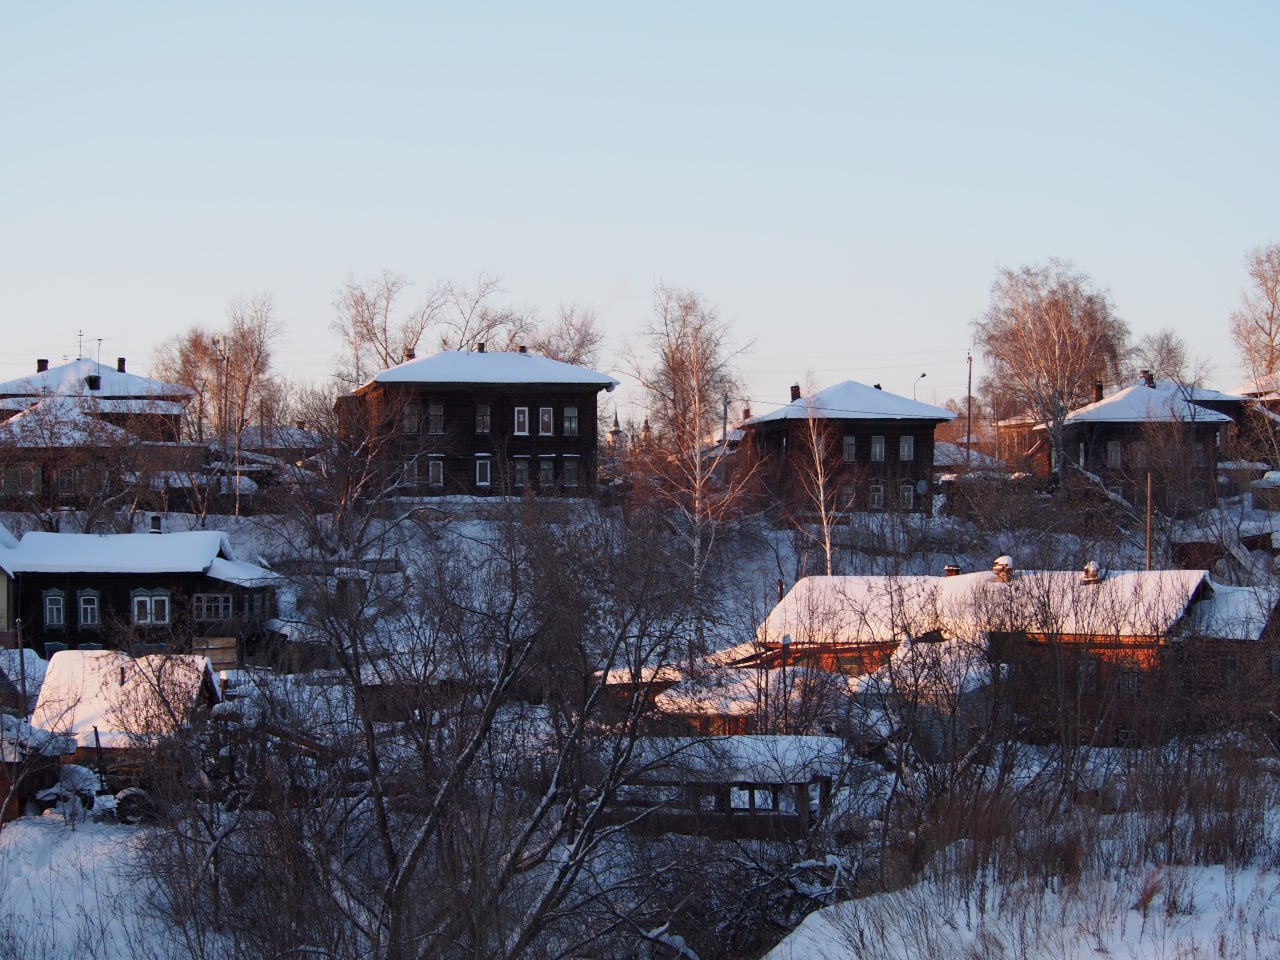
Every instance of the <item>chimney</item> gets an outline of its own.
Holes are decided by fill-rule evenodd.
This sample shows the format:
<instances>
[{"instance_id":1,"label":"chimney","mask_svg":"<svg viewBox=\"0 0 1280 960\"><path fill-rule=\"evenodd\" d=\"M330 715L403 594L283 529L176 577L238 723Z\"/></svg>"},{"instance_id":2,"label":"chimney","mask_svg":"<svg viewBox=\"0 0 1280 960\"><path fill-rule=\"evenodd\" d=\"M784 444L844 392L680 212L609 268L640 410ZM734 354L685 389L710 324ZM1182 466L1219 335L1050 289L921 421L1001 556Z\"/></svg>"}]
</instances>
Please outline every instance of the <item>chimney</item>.
<instances>
[{"instance_id":1,"label":"chimney","mask_svg":"<svg viewBox=\"0 0 1280 960\"><path fill-rule=\"evenodd\" d=\"M156 514L153 514L150 519L150 534L161 534L162 532L161 526L162 522L160 515Z\"/></svg>"},{"instance_id":2,"label":"chimney","mask_svg":"<svg viewBox=\"0 0 1280 960\"><path fill-rule=\"evenodd\" d=\"M526 345L520 344L517 351L521 354L527 354L528 350Z\"/></svg>"},{"instance_id":3,"label":"chimney","mask_svg":"<svg viewBox=\"0 0 1280 960\"><path fill-rule=\"evenodd\" d=\"M1013 577L1013 560L1011 556L1007 555L1003 555L995 559L993 566L993 573L997 581L1007 583L1012 581Z\"/></svg>"},{"instance_id":4,"label":"chimney","mask_svg":"<svg viewBox=\"0 0 1280 960\"><path fill-rule=\"evenodd\" d=\"M42 373L47 372L49 367L49 360L45 358L38 358L37 361L36 373Z\"/></svg>"},{"instance_id":5,"label":"chimney","mask_svg":"<svg viewBox=\"0 0 1280 960\"><path fill-rule=\"evenodd\" d=\"M801 398L801 393L799 384L797 383L790 386L790 398L792 402L797 401Z\"/></svg>"},{"instance_id":6,"label":"chimney","mask_svg":"<svg viewBox=\"0 0 1280 960\"><path fill-rule=\"evenodd\" d=\"M88 390L93 391L101 391L101 376L98 374L90 374L84 378Z\"/></svg>"},{"instance_id":7,"label":"chimney","mask_svg":"<svg viewBox=\"0 0 1280 960\"><path fill-rule=\"evenodd\" d=\"M1104 398L1104 385L1102 381L1095 381L1094 390L1093 402L1097 403L1102 401Z\"/></svg>"},{"instance_id":8,"label":"chimney","mask_svg":"<svg viewBox=\"0 0 1280 960\"><path fill-rule=\"evenodd\" d=\"M960 575L960 569L959 565L952 563L944 565L944 577L954 577Z\"/></svg>"},{"instance_id":9,"label":"chimney","mask_svg":"<svg viewBox=\"0 0 1280 960\"><path fill-rule=\"evenodd\" d=\"M751 417L751 410L749 406L743 408L742 417L743 420L749 420Z\"/></svg>"},{"instance_id":10,"label":"chimney","mask_svg":"<svg viewBox=\"0 0 1280 960\"><path fill-rule=\"evenodd\" d=\"M405 346L403 360L406 362L416 359L416 352L413 346Z\"/></svg>"},{"instance_id":11,"label":"chimney","mask_svg":"<svg viewBox=\"0 0 1280 960\"><path fill-rule=\"evenodd\" d=\"M1155 380L1153 372L1150 370L1142 370L1141 374L1144 385L1150 388L1155 388Z\"/></svg>"},{"instance_id":12,"label":"chimney","mask_svg":"<svg viewBox=\"0 0 1280 960\"><path fill-rule=\"evenodd\" d=\"M1096 584L1100 582L1101 578L1096 561L1091 560L1084 565L1083 574L1083 578L1082 582L1085 584Z\"/></svg>"},{"instance_id":13,"label":"chimney","mask_svg":"<svg viewBox=\"0 0 1280 960\"><path fill-rule=\"evenodd\" d=\"M116 369L118 373L126 373L126 357L118 357L117 362Z\"/></svg>"},{"instance_id":14,"label":"chimney","mask_svg":"<svg viewBox=\"0 0 1280 960\"><path fill-rule=\"evenodd\" d=\"M485 353L486 344L483 342L479 342L477 345L477 352L482 354Z\"/></svg>"}]
</instances>

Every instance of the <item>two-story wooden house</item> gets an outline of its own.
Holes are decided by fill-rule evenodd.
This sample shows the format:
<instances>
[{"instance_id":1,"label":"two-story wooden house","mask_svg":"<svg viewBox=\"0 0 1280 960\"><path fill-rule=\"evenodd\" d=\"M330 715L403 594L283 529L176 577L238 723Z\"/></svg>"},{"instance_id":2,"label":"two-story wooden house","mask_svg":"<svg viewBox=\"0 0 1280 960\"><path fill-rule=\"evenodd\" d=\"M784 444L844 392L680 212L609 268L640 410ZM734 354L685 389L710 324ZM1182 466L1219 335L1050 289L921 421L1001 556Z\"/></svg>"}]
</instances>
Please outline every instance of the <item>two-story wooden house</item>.
<instances>
[{"instance_id":1,"label":"two-story wooden house","mask_svg":"<svg viewBox=\"0 0 1280 960\"><path fill-rule=\"evenodd\" d=\"M610 376L524 351L486 352L483 344L471 352L448 351L410 360L380 373L356 390L351 400L378 414L358 421L384 433L391 442L379 445L398 481L397 488L409 496L519 494L530 491L568 496L589 496L596 490L597 396L601 390L612 390L618 383Z\"/></svg>"},{"instance_id":2,"label":"two-story wooden house","mask_svg":"<svg viewBox=\"0 0 1280 960\"><path fill-rule=\"evenodd\" d=\"M790 404L740 423L743 439L740 447L760 471L761 480L774 498L801 510L812 496L812 482L806 492L806 477L813 477L815 462L814 451L819 449L832 507L838 511L892 510L930 512L934 456L934 431L937 425L955 418L951 411L900 396L854 381L844 381L805 398L794 385Z\"/></svg>"}]
</instances>

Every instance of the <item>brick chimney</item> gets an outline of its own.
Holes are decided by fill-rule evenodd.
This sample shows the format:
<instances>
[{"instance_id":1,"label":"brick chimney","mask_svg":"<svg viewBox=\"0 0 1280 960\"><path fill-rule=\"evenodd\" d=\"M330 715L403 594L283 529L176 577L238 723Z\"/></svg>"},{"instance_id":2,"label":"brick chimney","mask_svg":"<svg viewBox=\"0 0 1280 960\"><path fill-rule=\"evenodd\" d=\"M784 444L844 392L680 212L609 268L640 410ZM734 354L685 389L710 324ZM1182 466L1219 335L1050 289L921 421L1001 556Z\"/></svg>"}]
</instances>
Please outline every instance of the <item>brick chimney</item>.
<instances>
[{"instance_id":1,"label":"brick chimney","mask_svg":"<svg viewBox=\"0 0 1280 960\"><path fill-rule=\"evenodd\" d=\"M946 564L944 568L944 577L952 577L960 575L960 567L956 564L952 563L950 564Z\"/></svg>"},{"instance_id":2,"label":"brick chimney","mask_svg":"<svg viewBox=\"0 0 1280 960\"><path fill-rule=\"evenodd\" d=\"M477 345L477 352L482 354L485 353L486 345L484 342L479 342Z\"/></svg>"},{"instance_id":3,"label":"brick chimney","mask_svg":"<svg viewBox=\"0 0 1280 960\"><path fill-rule=\"evenodd\" d=\"M801 398L801 392L799 384L797 383L790 386L790 398L792 402L797 401Z\"/></svg>"},{"instance_id":4,"label":"brick chimney","mask_svg":"<svg viewBox=\"0 0 1280 960\"><path fill-rule=\"evenodd\" d=\"M406 346L404 350L404 361L407 362L416 359L416 352L413 346Z\"/></svg>"},{"instance_id":5,"label":"brick chimney","mask_svg":"<svg viewBox=\"0 0 1280 960\"><path fill-rule=\"evenodd\" d=\"M117 360L116 369L118 373L126 373L126 357L118 357Z\"/></svg>"},{"instance_id":6,"label":"brick chimney","mask_svg":"<svg viewBox=\"0 0 1280 960\"><path fill-rule=\"evenodd\" d=\"M45 358L38 358L37 361L36 373L42 373L47 372L49 368L49 360Z\"/></svg>"}]
</instances>

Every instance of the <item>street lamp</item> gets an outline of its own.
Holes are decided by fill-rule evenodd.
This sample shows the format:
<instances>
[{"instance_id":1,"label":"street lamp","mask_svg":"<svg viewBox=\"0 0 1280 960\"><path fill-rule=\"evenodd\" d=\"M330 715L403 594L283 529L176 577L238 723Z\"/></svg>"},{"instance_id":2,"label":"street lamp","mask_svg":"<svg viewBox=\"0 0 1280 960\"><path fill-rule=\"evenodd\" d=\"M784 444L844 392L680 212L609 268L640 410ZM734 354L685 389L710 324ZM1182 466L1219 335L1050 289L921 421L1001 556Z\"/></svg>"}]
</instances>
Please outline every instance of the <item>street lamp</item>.
<instances>
[{"instance_id":1,"label":"street lamp","mask_svg":"<svg viewBox=\"0 0 1280 960\"><path fill-rule=\"evenodd\" d=\"M918 384L920 380L926 377L926 373L922 372L916 379L913 384L913 400L917 399L916 398L916 391Z\"/></svg>"}]
</instances>

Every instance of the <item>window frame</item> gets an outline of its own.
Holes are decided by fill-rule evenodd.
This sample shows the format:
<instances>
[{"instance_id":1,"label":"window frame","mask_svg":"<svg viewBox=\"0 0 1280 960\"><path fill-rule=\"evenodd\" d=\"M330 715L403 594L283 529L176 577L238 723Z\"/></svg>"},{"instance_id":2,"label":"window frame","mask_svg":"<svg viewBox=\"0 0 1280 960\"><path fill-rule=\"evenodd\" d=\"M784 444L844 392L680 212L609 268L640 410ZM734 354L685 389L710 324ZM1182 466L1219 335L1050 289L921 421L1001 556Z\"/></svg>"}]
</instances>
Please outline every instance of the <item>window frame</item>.
<instances>
[{"instance_id":1,"label":"window frame","mask_svg":"<svg viewBox=\"0 0 1280 960\"><path fill-rule=\"evenodd\" d=\"M874 435L871 437L870 452L870 460L873 462L884 462L886 454L885 435Z\"/></svg>"},{"instance_id":2,"label":"window frame","mask_svg":"<svg viewBox=\"0 0 1280 960\"><path fill-rule=\"evenodd\" d=\"M872 509L884 509L884 487L882 483L874 482L869 485L869 507Z\"/></svg>"},{"instance_id":3,"label":"window frame","mask_svg":"<svg viewBox=\"0 0 1280 960\"><path fill-rule=\"evenodd\" d=\"M847 463L851 463L856 462L857 452L857 437L854 435L844 435L842 439L842 462Z\"/></svg>"},{"instance_id":4,"label":"window frame","mask_svg":"<svg viewBox=\"0 0 1280 960\"><path fill-rule=\"evenodd\" d=\"M480 487L490 487L492 484L492 461L490 457L486 455L478 455L475 459L475 486Z\"/></svg>"},{"instance_id":5,"label":"window frame","mask_svg":"<svg viewBox=\"0 0 1280 960\"><path fill-rule=\"evenodd\" d=\"M538 475L540 488L551 488L555 486L555 458L550 456L539 457L539 470Z\"/></svg>"},{"instance_id":6,"label":"window frame","mask_svg":"<svg viewBox=\"0 0 1280 960\"><path fill-rule=\"evenodd\" d=\"M201 592L192 594L192 618L194 622L203 624L216 623L224 623L234 619L234 599L232 593ZM217 606L217 615L210 615L210 609Z\"/></svg>"},{"instance_id":7,"label":"window frame","mask_svg":"<svg viewBox=\"0 0 1280 960\"><path fill-rule=\"evenodd\" d=\"M1106 448L1106 464L1108 469L1120 469L1123 465L1123 444L1119 441L1115 440L1107 441Z\"/></svg>"},{"instance_id":8,"label":"window frame","mask_svg":"<svg viewBox=\"0 0 1280 960\"><path fill-rule=\"evenodd\" d=\"M561 485L566 488L575 488L581 485L581 461L579 457L573 456L567 456L563 458L561 470Z\"/></svg>"},{"instance_id":9,"label":"window frame","mask_svg":"<svg viewBox=\"0 0 1280 960\"><path fill-rule=\"evenodd\" d=\"M900 435L899 442L899 460L902 462L913 462L915 449L914 440L914 435L906 434L908 435Z\"/></svg>"},{"instance_id":10,"label":"window frame","mask_svg":"<svg viewBox=\"0 0 1280 960\"><path fill-rule=\"evenodd\" d=\"M442 457L431 457L427 459L428 470L427 485L433 487L442 487L444 484L444 462Z\"/></svg>"},{"instance_id":11,"label":"window frame","mask_svg":"<svg viewBox=\"0 0 1280 960\"><path fill-rule=\"evenodd\" d=\"M487 403L476 404L476 417L475 430L476 434L487 434L491 433L492 427L492 406Z\"/></svg>"},{"instance_id":12,"label":"window frame","mask_svg":"<svg viewBox=\"0 0 1280 960\"><path fill-rule=\"evenodd\" d=\"M528 456L518 456L513 458L513 463L512 482L514 487L527 487L530 483L530 469L529 471L530 459Z\"/></svg>"},{"instance_id":13,"label":"window frame","mask_svg":"<svg viewBox=\"0 0 1280 960\"><path fill-rule=\"evenodd\" d=\"M905 510L914 510L915 486L911 483L901 483L899 489L899 506Z\"/></svg>"},{"instance_id":14,"label":"window frame","mask_svg":"<svg viewBox=\"0 0 1280 960\"><path fill-rule=\"evenodd\" d=\"M430 435L441 435L445 433L445 422L444 407L443 403L429 403L427 406L427 433Z\"/></svg>"},{"instance_id":15,"label":"window frame","mask_svg":"<svg viewBox=\"0 0 1280 960\"><path fill-rule=\"evenodd\" d=\"M539 429L538 436L554 436L554 426L555 424L554 407L539 407L538 422Z\"/></svg>"},{"instance_id":16,"label":"window frame","mask_svg":"<svg viewBox=\"0 0 1280 960\"><path fill-rule=\"evenodd\" d=\"M100 594L98 590L88 588L77 591L77 625L80 630L97 630L101 628L101 605ZM86 610L92 610L90 618L85 616Z\"/></svg>"},{"instance_id":17,"label":"window frame","mask_svg":"<svg viewBox=\"0 0 1280 960\"><path fill-rule=\"evenodd\" d=\"M66 618L66 596L65 591L55 588L42 591L43 626L45 630L65 631L67 627Z\"/></svg>"},{"instance_id":18,"label":"window frame","mask_svg":"<svg viewBox=\"0 0 1280 960\"><path fill-rule=\"evenodd\" d=\"M401 418L402 432L407 435L418 435L421 430L421 409L415 400L405 404Z\"/></svg>"},{"instance_id":19,"label":"window frame","mask_svg":"<svg viewBox=\"0 0 1280 960\"><path fill-rule=\"evenodd\" d=\"M162 589L151 590L139 588L130 592L131 623L135 626L150 627L158 626L165 627L171 623L172 607L170 591ZM157 615L156 611L158 606L162 607L164 612L162 617ZM139 610L145 610L145 614L139 618Z\"/></svg>"},{"instance_id":20,"label":"window frame","mask_svg":"<svg viewBox=\"0 0 1280 960\"><path fill-rule=\"evenodd\" d=\"M529 410L529 406L516 406L514 409L513 422L513 435L526 436L530 435Z\"/></svg>"},{"instance_id":21,"label":"window frame","mask_svg":"<svg viewBox=\"0 0 1280 960\"><path fill-rule=\"evenodd\" d=\"M578 437L580 428L579 407L575 406L564 406L562 413L562 435L566 437Z\"/></svg>"}]
</instances>

